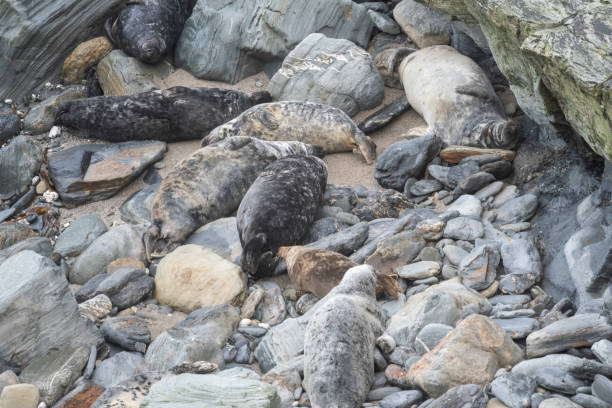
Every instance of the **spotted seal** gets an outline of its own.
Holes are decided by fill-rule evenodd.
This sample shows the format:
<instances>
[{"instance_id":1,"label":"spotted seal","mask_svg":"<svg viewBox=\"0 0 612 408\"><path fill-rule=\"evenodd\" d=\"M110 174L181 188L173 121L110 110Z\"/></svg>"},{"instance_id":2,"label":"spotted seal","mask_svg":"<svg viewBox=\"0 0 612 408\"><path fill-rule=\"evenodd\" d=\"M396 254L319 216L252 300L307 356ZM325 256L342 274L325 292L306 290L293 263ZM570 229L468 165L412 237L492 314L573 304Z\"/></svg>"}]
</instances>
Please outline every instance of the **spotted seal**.
<instances>
[{"instance_id":1,"label":"spotted seal","mask_svg":"<svg viewBox=\"0 0 612 408\"><path fill-rule=\"evenodd\" d=\"M146 63L154 64L158 62L167 54L172 51L182 32L186 21L191 14L197 0L128 0L125 7L111 25L111 20L107 20L105 27L106 34L114 44L128 54Z\"/></svg>"},{"instance_id":2,"label":"spotted seal","mask_svg":"<svg viewBox=\"0 0 612 408\"><path fill-rule=\"evenodd\" d=\"M432 46L413 52L402 60L399 70L409 104L425 119L431 132L442 139L446 145L458 145L509 149L514 147L518 141L518 123L505 117L504 109L484 71L474 61L448 46Z\"/></svg>"},{"instance_id":3,"label":"spotted seal","mask_svg":"<svg viewBox=\"0 0 612 408\"><path fill-rule=\"evenodd\" d=\"M290 279L296 285L296 289L311 292L321 299L331 290L339 284L347 270L358 265L354 261L339 253L331 251L303 246L279 247L278 256L284 259ZM403 290L397 281L397 274L387 275L380 273L376 273L377 281L376 289L377 297L390 296L397 299L398 295Z\"/></svg>"},{"instance_id":4,"label":"spotted seal","mask_svg":"<svg viewBox=\"0 0 612 408\"><path fill-rule=\"evenodd\" d=\"M314 221L325 191L328 173L327 167L323 161L313 156L294 156L281 159L269 165L251 186L245 195L237 211L237 225L240 239L243 249L241 264L243 270L256 277L260 277L272 274L279 261L275 254L280 246L285 246L299 244L308 232Z\"/></svg>"},{"instance_id":5,"label":"spotted seal","mask_svg":"<svg viewBox=\"0 0 612 408\"><path fill-rule=\"evenodd\" d=\"M242 112L253 106L270 100L270 95L266 92L261 92L249 94L221 88L187 87L178 86L169 89L152 91L132 95L112 96L101 96L67 101L60 104L56 124L65 126L84 136L115 142L134 140L149 140L176 141L200 138L213 128L234 118Z\"/></svg>"},{"instance_id":6,"label":"spotted seal","mask_svg":"<svg viewBox=\"0 0 612 408\"><path fill-rule=\"evenodd\" d=\"M349 116L341 110L327 105L311 102L289 101L260 104L247 110L234 119L212 130L202 141L203 146L230 136L246 135L266 140L275 140L298 141L322 147L326 153L331 153L351 151L361 154L368 163L373 163L376 157L376 144L359 129Z\"/></svg>"},{"instance_id":7,"label":"spotted seal","mask_svg":"<svg viewBox=\"0 0 612 408\"><path fill-rule=\"evenodd\" d=\"M281 158L292 155L303 155L322 154L321 149L301 142L268 142L249 137L232 137L200 149L177 164L162 182L153 201L151 216L152 225L144 239L147 253L155 257L163 255L185 241L190 234L203 225L220 218L230 216L239 206L244 195L258 176L268 165Z\"/></svg>"}]
</instances>

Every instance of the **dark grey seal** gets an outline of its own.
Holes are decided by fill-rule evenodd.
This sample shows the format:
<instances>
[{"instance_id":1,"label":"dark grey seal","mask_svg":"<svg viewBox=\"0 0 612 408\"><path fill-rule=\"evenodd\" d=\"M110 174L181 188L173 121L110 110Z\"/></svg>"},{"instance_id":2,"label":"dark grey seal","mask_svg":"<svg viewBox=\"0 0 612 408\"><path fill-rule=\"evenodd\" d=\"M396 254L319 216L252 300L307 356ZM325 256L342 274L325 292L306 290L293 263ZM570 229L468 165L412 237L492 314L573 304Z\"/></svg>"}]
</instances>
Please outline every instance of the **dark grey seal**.
<instances>
[{"instance_id":1,"label":"dark grey seal","mask_svg":"<svg viewBox=\"0 0 612 408\"><path fill-rule=\"evenodd\" d=\"M144 239L148 254L158 258L182 243L198 228L217 219L230 216L239 206L247 190L265 168L278 159L288 156L322 154L322 149L299 142L268 142L249 137L231 137L200 149L177 164L162 182L153 201L151 216L152 226Z\"/></svg>"},{"instance_id":2,"label":"dark grey seal","mask_svg":"<svg viewBox=\"0 0 612 408\"><path fill-rule=\"evenodd\" d=\"M279 247L300 244L312 225L323 197L327 181L327 167L323 161L313 156L294 156L281 159L269 165L248 190L239 206L237 214L237 226L243 250L241 265L244 271L256 277L260 277L272 274L280 259L277 255Z\"/></svg>"},{"instance_id":3,"label":"dark grey seal","mask_svg":"<svg viewBox=\"0 0 612 408\"><path fill-rule=\"evenodd\" d=\"M253 106L270 100L270 95L266 92L248 94L231 90L218 88L178 87L130 95L114 96L102 96L68 101L60 104L56 124L65 126L74 130L80 135L114 142L120 142L134 140L147 140L176 141L200 138L216 127L227 122Z\"/></svg>"},{"instance_id":4,"label":"dark grey seal","mask_svg":"<svg viewBox=\"0 0 612 408\"><path fill-rule=\"evenodd\" d=\"M114 44L128 54L144 62L152 64L159 62L165 55L172 51L184 27L186 21L189 17L197 0L128 0L124 9L119 14L112 25L109 19L105 27L106 34Z\"/></svg>"}]
</instances>

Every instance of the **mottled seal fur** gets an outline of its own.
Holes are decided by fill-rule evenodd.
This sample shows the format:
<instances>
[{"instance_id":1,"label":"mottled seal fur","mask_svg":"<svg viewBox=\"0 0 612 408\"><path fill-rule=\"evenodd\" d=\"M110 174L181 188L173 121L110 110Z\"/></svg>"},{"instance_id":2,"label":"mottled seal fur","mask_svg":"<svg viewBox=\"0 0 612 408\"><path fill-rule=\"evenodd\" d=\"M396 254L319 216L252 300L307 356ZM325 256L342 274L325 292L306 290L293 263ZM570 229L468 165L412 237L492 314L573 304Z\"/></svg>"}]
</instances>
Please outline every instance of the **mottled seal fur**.
<instances>
[{"instance_id":1,"label":"mottled seal fur","mask_svg":"<svg viewBox=\"0 0 612 408\"><path fill-rule=\"evenodd\" d=\"M515 121L506 119L503 107L485 73L474 61L448 46L431 46L412 53L401 61L399 71L409 104L426 120L430 131L443 140L445 144L509 149L514 147L518 140L518 125Z\"/></svg>"},{"instance_id":2,"label":"mottled seal fur","mask_svg":"<svg viewBox=\"0 0 612 408\"><path fill-rule=\"evenodd\" d=\"M383 333L382 314L375 298L376 277L373 269L367 265L361 265L348 270L340 283L323 299L310 319L304 333L304 384L313 408L348 408L361 407L372 385L374 377L374 358L377 338Z\"/></svg>"},{"instance_id":3,"label":"mottled seal fur","mask_svg":"<svg viewBox=\"0 0 612 408\"><path fill-rule=\"evenodd\" d=\"M272 274L279 260L275 255L279 247L300 244L308 232L314 221L324 193L328 176L327 167L323 161L313 156L295 156L281 159L268 166L247 191L238 209L237 216L237 225L240 239L243 249L241 264L243 270L256 277Z\"/></svg>"},{"instance_id":4,"label":"mottled seal fur","mask_svg":"<svg viewBox=\"0 0 612 408\"><path fill-rule=\"evenodd\" d=\"M153 202L151 217L152 226L145 238L148 255L152 252L162 255L185 241L190 234L203 225L220 218L230 216L239 206L244 195L258 176L268 165L281 158L292 155L301 155L322 154L321 149L298 142L267 142L248 137L232 137L200 149L177 164L160 185Z\"/></svg>"},{"instance_id":5,"label":"mottled seal fur","mask_svg":"<svg viewBox=\"0 0 612 408\"><path fill-rule=\"evenodd\" d=\"M107 36L114 44L128 54L144 62L152 64L159 62L165 55L172 51L184 27L185 22L191 14L197 0L128 0L125 7L119 14L113 24L108 20L105 28Z\"/></svg>"},{"instance_id":6,"label":"mottled seal fur","mask_svg":"<svg viewBox=\"0 0 612 408\"><path fill-rule=\"evenodd\" d=\"M348 269L359 265L343 255L332 251L302 246L279 247L278 255L285 261L290 279L296 285L296 289L312 293L321 299L330 291L339 284ZM397 298L402 289L397 280L397 275L387 275L376 273L377 281L376 292L378 297L385 295Z\"/></svg>"},{"instance_id":7,"label":"mottled seal fur","mask_svg":"<svg viewBox=\"0 0 612 408\"><path fill-rule=\"evenodd\" d=\"M247 110L234 119L212 130L202 141L203 146L230 136L246 135L266 140L273 140L298 141L322 147L326 153L331 153L351 151L361 154L368 163L373 163L376 157L376 144L358 128L348 115L341 110L327 105L310 102L289 101L261 104Z\"/></svg>"},{"instance_id":8,"label":"mottled seal fur","mask_svg":"<svg viewBox=\"0 0 612 408\"><path fill-rule=\"evenodd\" d=\"M270 95L266 92L248 94L231 90L216 88L178 87L141 93L132 95L112 96L102 96L68 101L60 104L55 123L72 129L85 136L115 142L134 140L149 140L176 141L200 138L212 129L232 119L252 106L270 100Z\"/></svg>"}]
</instances>

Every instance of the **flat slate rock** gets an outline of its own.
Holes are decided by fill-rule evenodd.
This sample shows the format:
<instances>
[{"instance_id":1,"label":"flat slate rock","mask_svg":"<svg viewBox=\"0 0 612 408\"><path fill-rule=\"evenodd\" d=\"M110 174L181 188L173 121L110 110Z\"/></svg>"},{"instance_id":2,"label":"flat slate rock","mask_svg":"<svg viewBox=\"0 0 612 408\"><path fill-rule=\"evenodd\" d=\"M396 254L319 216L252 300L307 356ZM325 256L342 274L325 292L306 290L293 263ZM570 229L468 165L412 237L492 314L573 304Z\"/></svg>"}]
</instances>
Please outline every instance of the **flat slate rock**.
<instances>
[{"instance_id":1,"label":"flat slate rock","mask_svg":"<svg viewBox=\"0 0 612 408\"><path fill-rule=\"evenodd\" d=\"M151 224L151 213L154 199L161 183L157 183L148 186L130 196L120 207L121 219L126 222L134 224Z\"/></svg>"},{"instance_id":2,"label":"flat slate rock","mask_svg":"<svg viewBox=\"0 0 612 408\"><path fill-rule=\"evenodd\" d=\"M73 147L49 156L49 173L63 202L68 206L75 206L86 202L102 200L112 196L142 173L147 167L161 158L167 149L166 143L158 141L132 141L107 145L83 145Z\"/></svg>"}]
</instances>

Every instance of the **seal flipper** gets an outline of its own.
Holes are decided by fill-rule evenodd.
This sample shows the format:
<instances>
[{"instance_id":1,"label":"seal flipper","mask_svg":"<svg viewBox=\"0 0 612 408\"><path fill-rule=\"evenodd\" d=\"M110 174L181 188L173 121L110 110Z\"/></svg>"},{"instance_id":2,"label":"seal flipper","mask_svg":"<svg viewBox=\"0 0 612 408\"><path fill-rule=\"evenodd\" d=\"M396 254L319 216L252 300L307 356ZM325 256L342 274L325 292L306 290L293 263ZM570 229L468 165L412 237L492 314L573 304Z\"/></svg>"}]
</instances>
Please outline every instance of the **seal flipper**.
<instances>
[{"instance_id":1,"label":"seal flipper","mask_svg":"<svg viewBox=\"0 0 612 408\"><path fill-rule=\"evenodd\" d=\"M470 84L468 85L463 85L455 87L455 91L456 93L474 97L480 99L487 101L494 101L494 99L487 93L483 87Z\"/></svg>"}]
</instances>

